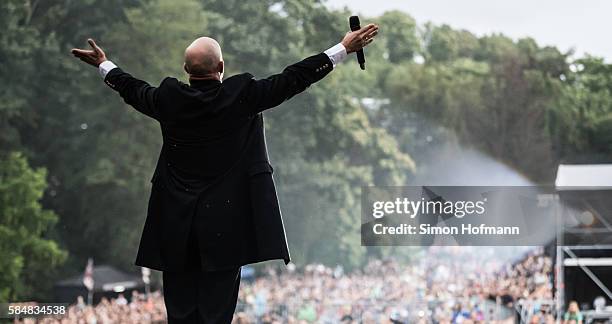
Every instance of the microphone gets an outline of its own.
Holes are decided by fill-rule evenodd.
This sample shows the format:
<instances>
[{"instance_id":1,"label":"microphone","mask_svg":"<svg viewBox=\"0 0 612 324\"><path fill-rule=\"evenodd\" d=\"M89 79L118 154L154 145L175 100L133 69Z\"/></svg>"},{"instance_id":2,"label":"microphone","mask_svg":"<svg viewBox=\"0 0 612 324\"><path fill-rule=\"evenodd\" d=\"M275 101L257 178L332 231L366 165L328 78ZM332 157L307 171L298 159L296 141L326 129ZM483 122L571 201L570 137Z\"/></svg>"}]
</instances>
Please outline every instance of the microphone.
<instances>
[{"instance_id":1,"label":"microphone","mask_svg":"<svg viewBox=\"0 0 612 324\"><path fill-rule=\"evenodd\" d=\"M361 28L360 25L360 21L358 16L351 16L349 19L350 30L353 31L359 30ZM358 62L362 70L365 70L365 58L363 48L356 52Z\"/></svg>"}]
</instances>

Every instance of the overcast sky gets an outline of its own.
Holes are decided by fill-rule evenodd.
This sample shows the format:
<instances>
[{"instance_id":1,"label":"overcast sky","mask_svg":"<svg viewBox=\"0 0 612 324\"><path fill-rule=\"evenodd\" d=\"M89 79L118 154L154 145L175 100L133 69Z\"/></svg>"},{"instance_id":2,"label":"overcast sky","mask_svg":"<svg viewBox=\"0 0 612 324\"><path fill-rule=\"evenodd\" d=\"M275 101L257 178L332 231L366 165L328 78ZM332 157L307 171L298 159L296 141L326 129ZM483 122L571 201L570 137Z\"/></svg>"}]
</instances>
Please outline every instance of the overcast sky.
<instances>
[{"instance_id":1,"label":"overcast sky","mask_svg":"<svg viewBox=\"0 0 612 324\"><path fill-rule=\"evenodd\" d=\"M575 49L577 54L587 53L598 56L605 57L607 62L612 62L612 0L445 0L326 0L327 5L332 8L341 8L346 6L356 13L368 16L378 15L388 10L397 9L407 12L414 17L419 25L429 21L439 24L446 23L453 27L466 29L478 35L500 32L515 39L526 36L532 37L541 45L554 45L562 50Z\"/></svg>"}]
</instances>

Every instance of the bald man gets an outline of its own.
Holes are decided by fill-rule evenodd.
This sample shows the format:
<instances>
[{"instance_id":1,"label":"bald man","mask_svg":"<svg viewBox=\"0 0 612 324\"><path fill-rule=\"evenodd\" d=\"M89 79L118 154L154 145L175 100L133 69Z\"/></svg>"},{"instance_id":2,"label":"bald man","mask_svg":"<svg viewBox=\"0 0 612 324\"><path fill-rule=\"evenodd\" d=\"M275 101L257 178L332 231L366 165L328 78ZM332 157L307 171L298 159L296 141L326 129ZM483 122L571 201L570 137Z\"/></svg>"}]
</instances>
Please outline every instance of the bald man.
<instances>
[{"instance_id":1,"label":"bald man","mask_svg":"<svg viewBox=\"0 0 612 324\"><path fill-rule=\"evenodd\" d=\"M163 288L169 323L230 323L236 306L240 279L240 269L242 265L276 259L290 260L285 234L265 142L262 112L279 105L326 76L348 55L371 43L378 32L378 26L371 24L357 31L347 33L340 43L323 52L286 67L282 72L263 79L257 79L247 72L223 79L224 63L220 45L210 37L197 38L185 51L184 71L189 75L189 85L171 77L165 78L157 88L133 77L110 61L92 39L87 40L93 50L73 49L72 53L79 59L98 68L106 84L138 111L158 121L162 130L163 143L153 178L147 216L135 264L141 266L163 271Z\"/></svg>"},{"instance_id":2,"label":"bald man","mask_svg":"<svg viewBox=\"0 0 612 324\"><path fill-rule=\"evenodd\" d=\"M219 73L219 80L221 80L224 68L221 48L217 41L208 37L200 37L185 49L185 59L184 68L191 80L203 79L210 78L210 74Z\"/></svg>"}]
</instances>

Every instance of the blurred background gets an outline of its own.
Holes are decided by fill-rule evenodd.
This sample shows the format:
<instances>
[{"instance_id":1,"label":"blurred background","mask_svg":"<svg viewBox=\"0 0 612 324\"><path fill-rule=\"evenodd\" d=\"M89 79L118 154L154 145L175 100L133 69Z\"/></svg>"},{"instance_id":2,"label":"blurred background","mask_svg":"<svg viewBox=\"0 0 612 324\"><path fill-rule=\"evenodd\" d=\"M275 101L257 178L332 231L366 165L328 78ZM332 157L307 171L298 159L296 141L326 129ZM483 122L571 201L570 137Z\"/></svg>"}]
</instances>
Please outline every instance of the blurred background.
<instances>
[{"instance_id":1,"label":"blurred background","mask_svg":"<svg viewBox=\"0 0 612 324\"><path fill-rule=\"evenodd\" d=\"M112 61L134 75L155 85L167 75L188 81L182 69L184 47L203 34L217 39L223 50L227 76L248 71L260 78L281 71L284 66L337 44L348 29L348 16L359 12L362 23L377 22L381 35L366 49L367 71L359 70L353 56L304 93L265 114L267 140L294 265L288 268L272 263L245 269L237 323L334 323L483 322L563 318L571 298L554 301L558 287L552 271L561 260L554 236L550 248L455 248L361 247L359 234L361 185L558 185L560 165L600 165L612 162L612 65L608 64L612 51L604 33L611 27L601 14L606 8L602 2L550 2L550 6L525 2L498 3L479 1L435 1L429 6L408 1L370 1L104 0L3 0L0 7L0 302L71 302L71 318L94 322L164 322L159 273L145 274L133 264L145 217L151 177L161 145L159 125L125 105L118 95L104 85L97 70L73 58L69 52L72 47L85 47L88 36L94 38ZM610 205L593 206L589 222L610 230ZM600 285L592 286L578 307L594 308L593 297L603 296L605 306L612 298ZM612 172L589 169L582 170L596 182L612 185ZM600 239L583 245L607 251L597 256L612 257ZM568 187L587 176L579 172L566 177ZM88 295L83 277L96 281ZM610 200L609 191L601 190L598 200Z\"/></svg>"}]
</instances>

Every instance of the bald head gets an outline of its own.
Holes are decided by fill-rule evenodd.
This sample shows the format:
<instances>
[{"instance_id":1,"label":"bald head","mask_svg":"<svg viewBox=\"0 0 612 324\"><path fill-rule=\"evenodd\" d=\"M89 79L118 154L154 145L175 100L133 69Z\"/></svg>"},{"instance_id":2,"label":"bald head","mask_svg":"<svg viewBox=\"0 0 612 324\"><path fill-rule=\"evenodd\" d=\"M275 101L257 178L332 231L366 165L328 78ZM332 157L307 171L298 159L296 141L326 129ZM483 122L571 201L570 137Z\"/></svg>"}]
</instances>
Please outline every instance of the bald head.
<instances>
[{"instance_id":1,"label":"bald head","mask_svg":"<svg viewBox=\"0 0 612 324\"><path fill-rule=\"evenodd\" d=\"M191 79L206 78L216 78L220 79L223 72L223 60L220 46L217 41L209 37L200 37L191 43L185 50L185 71L189 74Z\"/></svg>"}]
</instances>

